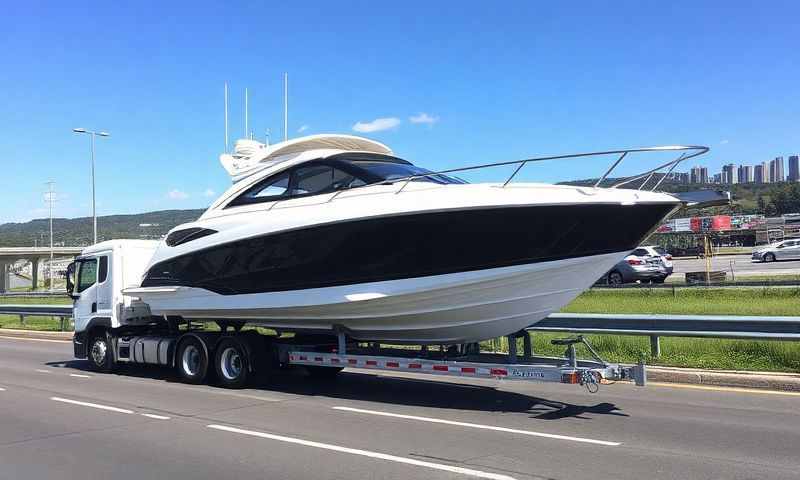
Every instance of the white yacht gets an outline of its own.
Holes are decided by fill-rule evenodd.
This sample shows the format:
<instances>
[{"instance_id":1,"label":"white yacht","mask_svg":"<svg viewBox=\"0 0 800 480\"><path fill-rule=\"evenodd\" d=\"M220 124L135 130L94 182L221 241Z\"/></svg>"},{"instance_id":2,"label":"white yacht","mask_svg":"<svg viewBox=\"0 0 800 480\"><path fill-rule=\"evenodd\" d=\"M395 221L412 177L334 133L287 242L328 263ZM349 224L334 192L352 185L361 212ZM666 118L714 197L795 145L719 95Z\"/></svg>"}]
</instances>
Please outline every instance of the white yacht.
<instances>
[{"instance_id":1,"label":"white yacht","mask_svg":"<svg viewBox=\"0 0 800 480\"><path fill-rule=\"evenodd\" d=\"M178 316L191 321L244 322L289 331L343 331L354 339L404 343L465 343L511 334L533 324L565 306L630 251L682 203L677 197L653 191L512 182L469 184L447 172L432 173L394 156L390 148L373 140L347 135L312 135L267 146L251 140L238 141L234 155L222 155L220 160L234 182L197 221L175 227L158 247L139 287L126 289L125 294L142 298L156 315ZM705 153L706 147L661 147L599 153L621 155L615 166L630 152L674 149L683 153L677 162ZM507 163L522 166L541 158ZM547 159L594 155L577 154Z\"/></svg>"}]
</instances>

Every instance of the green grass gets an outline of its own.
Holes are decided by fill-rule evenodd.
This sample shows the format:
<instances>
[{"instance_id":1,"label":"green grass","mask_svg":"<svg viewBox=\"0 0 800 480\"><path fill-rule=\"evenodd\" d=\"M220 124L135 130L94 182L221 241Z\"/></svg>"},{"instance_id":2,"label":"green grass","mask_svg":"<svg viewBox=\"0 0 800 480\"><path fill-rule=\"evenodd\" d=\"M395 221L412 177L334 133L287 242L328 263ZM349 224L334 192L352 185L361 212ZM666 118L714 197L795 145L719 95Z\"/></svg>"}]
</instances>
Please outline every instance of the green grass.
<instances>
[{"instance_id":1,"label":"green grass","mask_svg":"<svg viewBox=\"0 0 800 480\"><path fill-rule=\"evenodd\" d=\"M708 315L717 314L740 315L766 315L770 316L783 315L800 315L800 288L770 288L766 287L750 288L721 288L641 289L595 289L587 291L561 311L572 313L639 313L662 314L687 314Z\"/></svg>"},{"instance_id":2,"label":"green grass","mask_svg":"<svg viewBox=\"0 0 800 480\"><path fill-rule=\"evenodd\" d=\"M59 331L60 327L60 322L58 317L25 316L25 324L21 324L19 315L0 315L0 329L4 328L9 329L22 329L42 331ZM35 304L70 305L72 300L68 297L49 297L5 296L0 298L0 304Z\"/></svg>"}]
</instances>

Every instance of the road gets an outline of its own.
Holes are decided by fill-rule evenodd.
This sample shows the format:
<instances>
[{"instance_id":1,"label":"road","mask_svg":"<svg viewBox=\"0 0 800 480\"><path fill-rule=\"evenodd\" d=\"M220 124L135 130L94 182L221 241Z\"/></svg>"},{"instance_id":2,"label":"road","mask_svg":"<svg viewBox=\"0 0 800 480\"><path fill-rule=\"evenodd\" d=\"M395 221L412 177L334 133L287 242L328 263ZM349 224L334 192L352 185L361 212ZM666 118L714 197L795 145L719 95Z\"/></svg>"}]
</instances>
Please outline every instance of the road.
<instances>
[{"instance_id":1,"label":"road","mask_svg":"<svg viewBox=\"0 0 800 480\"><path fill-rule=\"evenodd\" d=\"M750 255L725 255L712 257L712 270L722 270L727 271L729 277L732 267L735 274L752 275L767 275L800 274L800 260L781 261L768 263L762 263L752 262ZM682 277L684 273L688 272L705 270L705 259L676 259L674 262L674 275L679 275Z\"/></svg>"},{"instance_id":2,"label":"road","mask_svg":"<svg viewBox=\"0 0 800 480\"><path fill-rule=\"evenodd\" d=\"M605 386L595 395L575 386L487 380L437 379L417 375L346 371L333 383L311 383L300 371L279 376L262 387L236 391L177 383L161 369L127 369L125 375L86 372L84 362L72 361L70 343L0 338L0 479L190 479L252 478L301 479L409 478L576 479L796 478L800 461L800 395L653 385L643 389L625 384Z\"/></svg>"}]
</instances>

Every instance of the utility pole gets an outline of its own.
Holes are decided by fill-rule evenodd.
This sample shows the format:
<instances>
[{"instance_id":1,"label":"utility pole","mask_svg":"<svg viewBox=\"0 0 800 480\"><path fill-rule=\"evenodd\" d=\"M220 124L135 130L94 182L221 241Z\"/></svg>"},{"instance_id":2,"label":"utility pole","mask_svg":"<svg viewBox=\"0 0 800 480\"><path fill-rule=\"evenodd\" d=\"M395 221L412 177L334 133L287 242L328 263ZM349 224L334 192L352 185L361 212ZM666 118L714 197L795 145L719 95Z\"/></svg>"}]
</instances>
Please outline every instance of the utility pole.
<instances>
[{"instance_id":1,"label":"utility pole","mask_svg":"<svg viewBox=\"0 0 800 480\"><path fill-rule=\"evenodd\" d=\"M50 256L50 260L47 267L49 288L53 290L53 282L52 267L54 254L53 249L53 204L55 200L55 193L53 189L54 182L52 181L45 182L48 186L48 190L46 194L46 200L48 204L49 212Z\"/></svg>"}]
</instances>

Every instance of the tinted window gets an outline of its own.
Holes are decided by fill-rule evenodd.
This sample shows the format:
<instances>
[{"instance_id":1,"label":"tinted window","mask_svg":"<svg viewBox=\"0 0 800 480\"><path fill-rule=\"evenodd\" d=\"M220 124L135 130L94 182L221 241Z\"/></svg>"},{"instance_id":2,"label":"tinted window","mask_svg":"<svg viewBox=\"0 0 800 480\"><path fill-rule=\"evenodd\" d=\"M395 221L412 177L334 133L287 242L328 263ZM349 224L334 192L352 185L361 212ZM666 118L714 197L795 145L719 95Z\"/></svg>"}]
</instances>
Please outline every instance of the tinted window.
<instances>
[{"instance_id":1,"label":"tinted window","mask_svg":"<svg viewBox=\"0 0 800 480\"><path fill-rule=\"evenodd\" d=\"M288 196L289 190L289 186L290 172L284 172L252 187L244 193L232 201L228 206L242 205L279 199Z\"/></svg>"},{"instance_id":2,"label":"tinted window","mask_svg":"<svg viewBox=\"0 0 800 480\"><path fill-rule=\"evenodd\" d=\"M292 195L303 195L324 193L359 185L364 185L363 181L356 182L356 178L352 175L343 171L328 165L313 165L311 166L297 168L294 172L294 186L292 190Z\"/></svg>"},{"instance_id":3,"label":"tinted window","mask_svg":"<svg viewBox=\"0 0 800 480\"><path fill-rule=\"evenodd\" d=\"M97 278L97 259L90 259L80 262L80 269L78 275L77 292L79 293L85 290L94 284Z\"/></svg>"},{"instance_id":4,"label":"tinted window","mask_svg":"<svg viewBox=\"0 0 800 480\"><path fill-rule=\"evenodd\" d=\"M102 283L106 281L108 272L108 256L103 256L99 258L98 283Z\"/></svg>"},{"instance_id":5,"label":"tinted window","mask_svg":"<svg viewBox=\"0 0 800 480\"><path fill-rule=\"evenodd\" d=\"M430 171L410 164L395 163L391 162L370 160L349 160L352 164L367 171L372 174L384 180L392 180L430 173ZM466 181L445 175L439 174L433 174L417 178L413 181L424 181L443 184L466 183Z\"/></svg>"}]
</instances>

